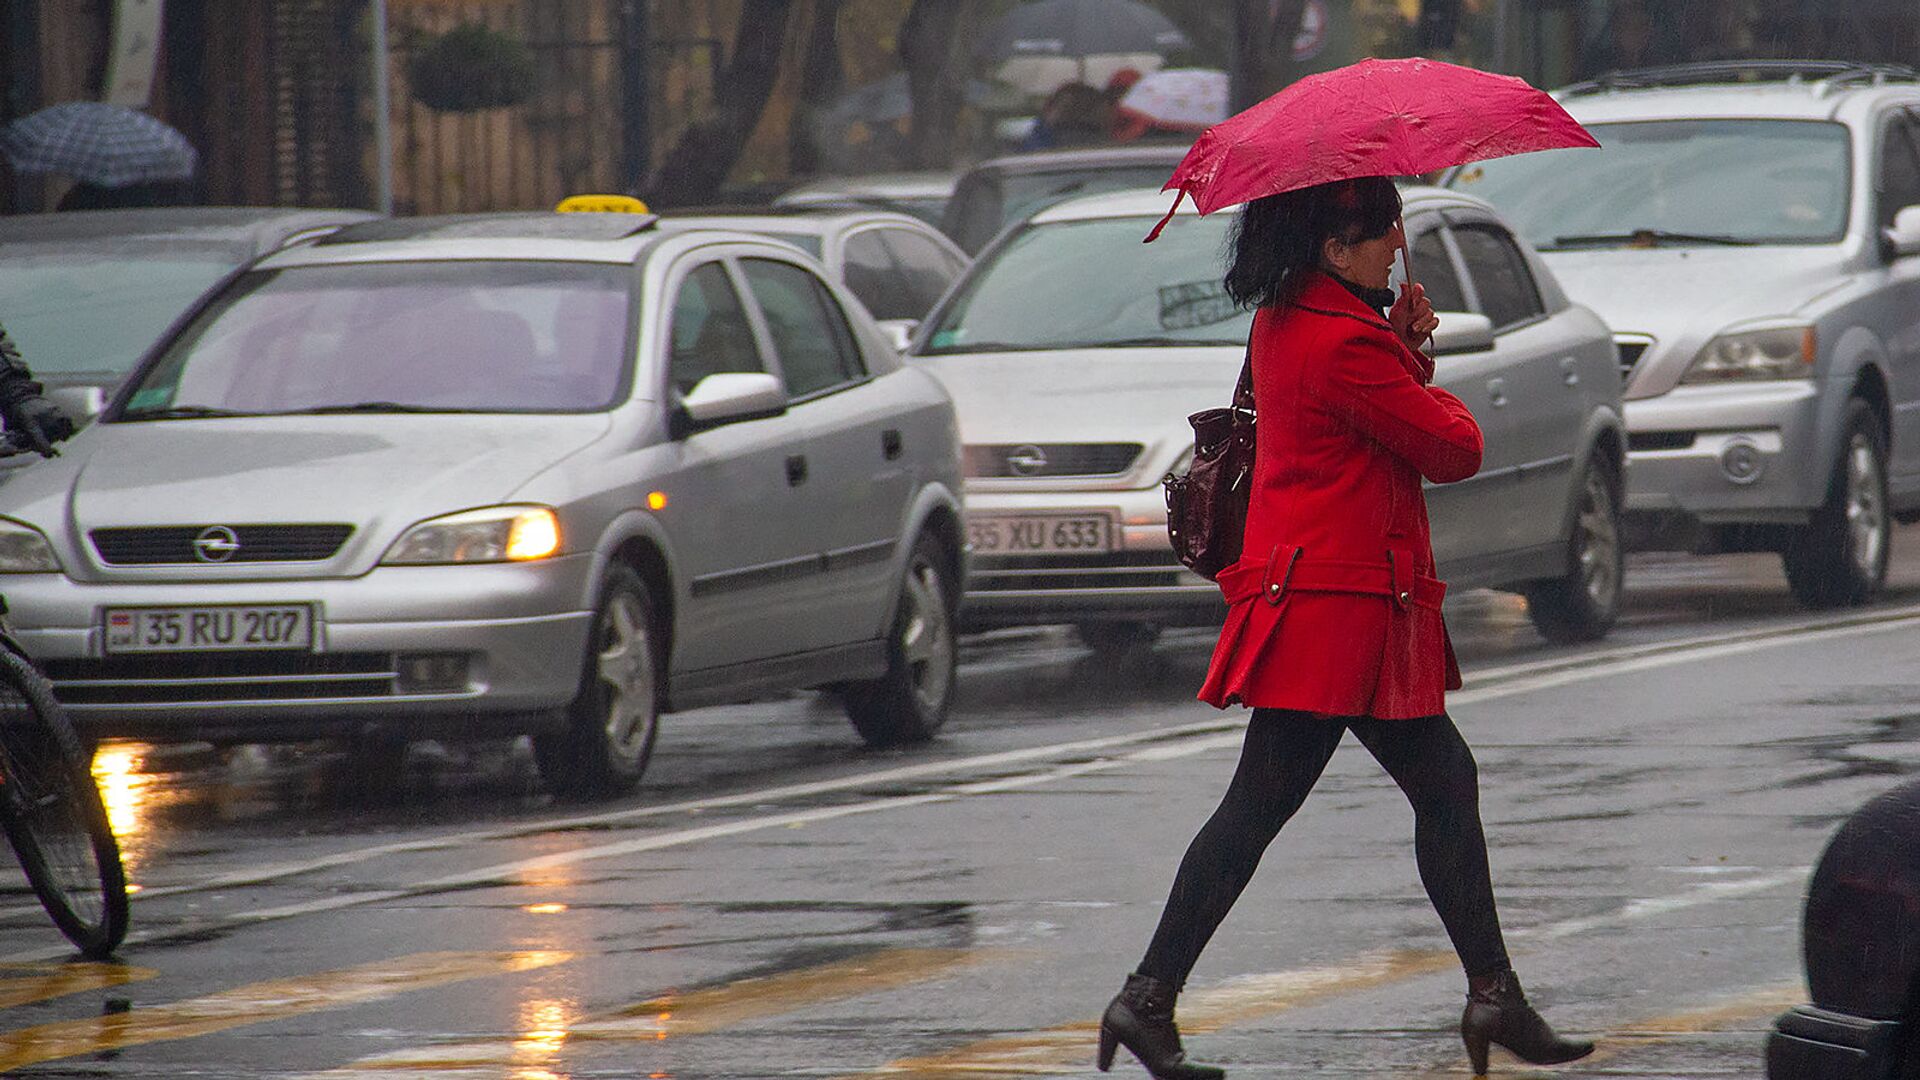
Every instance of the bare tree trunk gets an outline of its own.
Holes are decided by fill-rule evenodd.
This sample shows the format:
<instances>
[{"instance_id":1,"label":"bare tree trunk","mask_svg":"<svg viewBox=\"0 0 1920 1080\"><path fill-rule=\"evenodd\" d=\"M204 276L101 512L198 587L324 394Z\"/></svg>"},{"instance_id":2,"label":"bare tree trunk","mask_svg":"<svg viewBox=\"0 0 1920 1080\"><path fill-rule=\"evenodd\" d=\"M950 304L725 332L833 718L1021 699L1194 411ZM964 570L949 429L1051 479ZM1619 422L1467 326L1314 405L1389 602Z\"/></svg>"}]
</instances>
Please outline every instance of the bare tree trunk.
<instances>
[{"instance_id":1,"label":"bare tree trunk","mask_svg":"<svg viewBox=\"0 0 1920 1080\"><path fill-rule=\"evenodd\" d=\"M798 104L790 133L789 149L791 171L799 177L820 172L817 118L844 90L845 74L840 55L838 23L844 0L815 0L812 22L807 41Z\"/></svg>"},{"instance_id":2,"label":"bare tree trunk","mask_svg":"<svg viewBox=\"0 0 1920 1080\"><path fill-rule=\"evenodd\" d=\"M1254 105L1292 82L1297 75L1292 46L1303 20L1306 0L1235 0L1235 51L1231 73L1232 109L1237 112Z\"/></svg>"},{"instance_id":3,"label":"bare tree trunk","mask_svg":"<svg viewBox=\"0 0 1920 1080\"><path fill-rule=\"evenodd\" d=\"M793 0L744 0L729 62L719 79L712 117L688 127L667 155L649 187L648 198L663 205L683 205L710 199L722 187L764 111L777 77Z\"/></svg>"},{"instance_id":4,"label":"bare tree trunk","mask_svg":"<svg viewBox=\"0 0 1920 1080\"><path fill-rule=\"evenodd\" d=\"M909 140L910 165L923 168L941 168L951 163L964 93L964 72L957 59L960 22L966 6L963 0L914 0L899 33L900 60L909 80L913 108Z\"/></svg>"}]
</instances>

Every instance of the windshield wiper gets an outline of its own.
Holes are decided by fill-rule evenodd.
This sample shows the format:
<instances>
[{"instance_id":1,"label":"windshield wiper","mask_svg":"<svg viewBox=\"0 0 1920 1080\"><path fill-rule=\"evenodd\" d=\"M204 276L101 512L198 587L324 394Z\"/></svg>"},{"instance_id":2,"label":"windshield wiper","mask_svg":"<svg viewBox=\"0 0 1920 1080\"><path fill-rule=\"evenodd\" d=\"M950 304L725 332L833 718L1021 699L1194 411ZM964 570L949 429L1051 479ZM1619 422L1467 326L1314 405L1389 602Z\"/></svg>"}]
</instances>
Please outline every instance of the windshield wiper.
<instances>
[{"instance_id":1,"label":"windshield wiper","mask_svg":"<svg viewBox=\"0 0 1920 1080\"><path fill-rule=\"evenodd\" d=\"M471 412L476 410L452 407L415 405L389 401L368 401L359 403L328 405L287 411L278 415L314 415L360 413L452 413Z\"/></svg>"},{"instance_id":2,"label":"windshield wiper","mask_svg":"<svg viewBox=\"0 0 1920 1080\"><path fill-rule=\"evenodd\" d=\"M1651 246L1657 243L1694 243L1733 246L1752 246L1758 244L1756 240L1724 234L1698 234L1655 229L1640 229L1629 232L1612 234L1575 235L1554 237L1553 247L1598 246L1639 243Z\"/></svg>"},{"instance_id":3,"label":"windshield wiper","mask_svg":"<svg viewBox=\"0 0 1920 1080\"><path fill-rule=\"evenodd\" d=\"M184 405L126 410L119 415L118 420L156 420L198 418L251 417L264 415L258 412L197 405Z\"/></svg>"},{"instance_id":4,"label":"windshield wiper","mask_svg":"<svg viewBox=\"0 0 1920 1080\"><path fill-rule=\"evenodd\" d=\"M1082 347L1204 347L1224 345L1239 345L1245 342L1235 340L1215 339L1204 339L1144 336L1097 342Z\"/></svg>"}]
</instances>

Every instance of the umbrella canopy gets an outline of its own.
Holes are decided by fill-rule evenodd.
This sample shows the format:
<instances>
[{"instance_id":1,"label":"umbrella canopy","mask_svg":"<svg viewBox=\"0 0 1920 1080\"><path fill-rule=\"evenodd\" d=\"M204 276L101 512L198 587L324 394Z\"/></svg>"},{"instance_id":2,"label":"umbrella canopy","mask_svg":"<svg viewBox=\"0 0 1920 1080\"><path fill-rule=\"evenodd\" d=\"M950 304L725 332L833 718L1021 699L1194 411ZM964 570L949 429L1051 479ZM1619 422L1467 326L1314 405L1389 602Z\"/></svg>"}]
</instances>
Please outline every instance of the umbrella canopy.
<instances>
[{"instance_id":1,"label":"umbrella canopy","mask_svg":"<svg viewBox=\"0 0 1920 1080\"><path fill-rule=\"evenodd\" d=\"M1118 109L1125 118L1161 128L1200 131L1226 120L1229 109L1229 76L1218 70L1189 68L1164 70L1148 73L1135 82L1119 102Z\"/></svg>"},{"instance_id":2,"label":"umbrella canopy","mask_svg":"<svg viewBox=\"0 0 1920 1080\"><path fill-rule=\"evenodd\" d=\"M897 72L847 92L835 100L823 113L823 121L844 125L856 122L889 123L906 117L912 112L912 99L908 76L903 72ZM983 81L971 80L964 87L964 102L975 108L1014 108L1019 103Z\"/></svg>"},{"instance_id":3,"label":"umbrella canopy","mask_svg":"<svg viewBox=\"0 0 1920 1080\"><path fill-rule=\"evenodd\" d=\"M1102 86L1118 70L1150 71L1161 66L1167 53L1191 46L1188 37L1159 11L1137 0L1038 0L1008 12L987 27L975 52L976 58L997 68L997 77L1032 94L1045 94L1070 81Z\"/></svg>"},{"instance_id":4,"label":"umbrella canopy","mask_svg":"<svg viewBox=\"0 0 1920 1080\"><path fill-rule=\"evenodd\" d=\"M115 188L141 183L191 180L197 164L197 153L181 132L148 115L126 107L96 102L75 101L49 106L0 128L0 147L16 170L25 173L58 173L101 187Z\"/></svg>"},{"instance_id":5,"label":"umbrella canopy","mask_svg":"<svg viewBox=\"0 0 1920 1080\"><path fill-rule=\"evenodd\" d=\"M1038 0L1007 13L988 27L977 52L981 59L999 61L1018 56L1086 57L1105 54L1148 53L1160 55L1189 46L1189 39L1164 14L1137 0Z\"/></svg>"},{"instance_id":6,"label":"umbrella canopy","mask_svg":"<svg viewBox=\"0 0 1920 1080\"><path fill-rule=\"evenodd\" d=\"M1205 131L1164 187L1193 197L1200 213L1326 182L1370 176L1416 175L1470 162L1545 149L1600 146L1596 139L1547 94L1520 80L1426 59L1370 60L1302 79L1255 106Z\"/></svg>"}]
</instances>

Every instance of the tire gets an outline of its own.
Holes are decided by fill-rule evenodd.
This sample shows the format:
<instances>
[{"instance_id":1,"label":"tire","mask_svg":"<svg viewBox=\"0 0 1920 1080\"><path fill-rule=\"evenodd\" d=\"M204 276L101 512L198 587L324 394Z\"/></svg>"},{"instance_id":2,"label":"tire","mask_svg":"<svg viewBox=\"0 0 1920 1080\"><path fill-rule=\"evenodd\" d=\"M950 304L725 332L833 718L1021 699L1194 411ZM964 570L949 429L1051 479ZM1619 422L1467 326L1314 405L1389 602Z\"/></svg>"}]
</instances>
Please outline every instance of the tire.
<instances>
[{"instance_id":1,"label":"tire","mask_svg":"<svg viewBox=\"0 0 1920 1080\"><path fill-rule=\"evenodd\" d=\"M30 886L59 929L89 960L105 959L123 940L128 928L129 909L124 866L91 770L91 752L77 734L45 679L26 661L7 648L0 648L0 824L13 846Z\"/></svg>"},{"instance_id":2,"label":"tire","mask_svg":"<svg viewBox=\"0 0 1920 1080\"><path fill-rule=\"evenodd\" d=\"M1076 625L1077 636L1092 651L1104 657L1115 657L1150 648L1161 636L1161 627L1154 623L1138 621L1086 621Z\"/></svg>"},{"instance_id":3,"label":"tire","mask_svg":"<svg viewBox=\"0 0 1920 1080\"><path fill-rule=\"evenodd\" d=\"M664 665L663 641L650 588L634 569L616 564L603 583L585 656L580 690L568 709L565 730L533 737L536 764L549 790L566 797L606 797L629 791L643 775L657 739Z\"/></svg>"},{"instance_id":4,"label":"tire","mask_svg":"<svg viewBox=\"0 0 1920 1080\"><path fill-rule=\"evenodd\" d=\"M1854 397L1846 407L1843 449L1830 478L1826 500L1807 525L1797 529L1781 555L1790 591L1802 605L1815 609L1861 605L1872 599L1885 583L1891 544L1891 520L1888 506L1886 441L1877 415L1865 401Z\"/></svg>"},{"instance_id":5,"label":"tire","mask_svg":"<svg viewBox=\"0 0 1920 1080\"><path fill-rule=\"evenodd\" d=\"M950 558L940 541L923 535L912 549L901 584L898 605L887 643L887 672L877 680L844 684L844 705L847 716L862 739L870 746L883 747L923 742L932 738L945 722L954 689L958 651L954 625L955 591L948 574Z\"/></svg>"},{"instance_id":6,"label":"tire","mask_svg":"<svg viewBox=\"0 0 1920 1080\"><path fill-rule=\"evenodd\" d=\"M1567 574L1558 578L1532 584L1525 592L1529 617L1541 635L1553 643L1568 644L1599 640L1609 632L1618 617L1621 600L1624 562L1622 550L1619 487L1610 465L1597 458L1589 463L1579 488L1567 556Z\"/></svg>"}]
</instances>

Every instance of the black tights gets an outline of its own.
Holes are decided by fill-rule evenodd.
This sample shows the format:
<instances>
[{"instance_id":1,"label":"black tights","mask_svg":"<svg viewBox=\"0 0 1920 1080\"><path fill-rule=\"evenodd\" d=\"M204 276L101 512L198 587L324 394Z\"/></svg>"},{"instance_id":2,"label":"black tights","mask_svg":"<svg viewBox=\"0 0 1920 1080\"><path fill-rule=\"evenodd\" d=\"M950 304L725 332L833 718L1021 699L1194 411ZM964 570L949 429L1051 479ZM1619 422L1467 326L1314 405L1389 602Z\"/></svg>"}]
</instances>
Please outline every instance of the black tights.
<instances>
[{"instance_id":1,"label":"black tights","mask_svg":"<svg viewBox=\"0 0 1920 1080\"><path fill-rule=\"evenodd\" d=\"M1346 730L1351 730L1404 792L1415 810L1415 849L1421 879L1469 976L1492 974L1509 966L1492 894L1486 847L1478 810L1477 768L1470 750L1447 715L1405 720L1335 717L1273 709L1253 711L1238 768L1220 806L1192 842L1182 862L1156 932L1137 971L1180 987L1207 943L1252 876L1262 853L1313 788Z\"/></svg>"}]
</instances>

